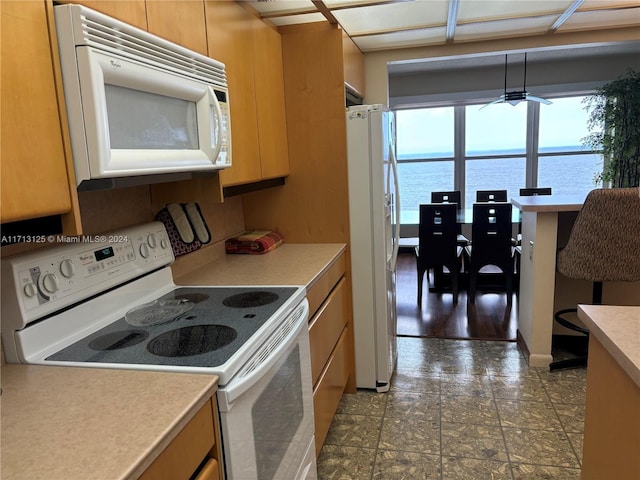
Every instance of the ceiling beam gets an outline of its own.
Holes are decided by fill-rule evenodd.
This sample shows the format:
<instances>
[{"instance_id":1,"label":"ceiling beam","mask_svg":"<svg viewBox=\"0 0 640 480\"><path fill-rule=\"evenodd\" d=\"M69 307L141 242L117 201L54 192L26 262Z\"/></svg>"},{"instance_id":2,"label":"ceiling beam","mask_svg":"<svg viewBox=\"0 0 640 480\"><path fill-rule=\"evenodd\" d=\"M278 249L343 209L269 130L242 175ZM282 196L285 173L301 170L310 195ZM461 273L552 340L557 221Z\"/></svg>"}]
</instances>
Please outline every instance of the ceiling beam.
<instances>
[{"instance_id":1,"label":"ceiling beam","mask_svg":"<svg viewBox=\"0 0 640 480\"><path fill-rule=\"evenodd\" d=\"M313 4L322 15L326 18L329 23L334 25L338 24L338 22L331 12L331 11L325 4L323 0L312 0Z\"/></svg>"},{"instance_id":2,"label":"ceiling beam","mask_svg":"<svg viewBox=\"0 0 640 480\"><path fill-rule=\"evenodd\" d=\"M447 43L452 43L454 39L457 21L459 5L459 0L449 0L447 20L446 31L445 38Z\"/></svg>"},{"instance_id":3,"label":"ceiling beam","mask_svg":"<svg viewBox=\"0 0 640 480\"><path fill-rule=\"evenodd\" d=\"M576 10L583 4L584 0L575 0L558 18L549 29L549 32L555 32L561 25L565 23Z\"/></svg>"}]
</instances>

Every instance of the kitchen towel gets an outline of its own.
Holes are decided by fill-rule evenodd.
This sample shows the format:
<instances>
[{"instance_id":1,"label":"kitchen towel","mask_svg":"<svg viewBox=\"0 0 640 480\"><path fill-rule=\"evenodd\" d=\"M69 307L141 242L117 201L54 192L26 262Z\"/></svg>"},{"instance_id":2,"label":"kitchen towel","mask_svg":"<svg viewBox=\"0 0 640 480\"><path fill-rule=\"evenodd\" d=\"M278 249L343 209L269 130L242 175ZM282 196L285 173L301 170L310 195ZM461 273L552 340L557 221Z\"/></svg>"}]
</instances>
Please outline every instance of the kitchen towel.
<instances>
[{"instance_id":1,"label":"kitchen towel","mask_svg":"<svg viewBox=\"0 0 640 480\"><path fill-rule=\"evenodd\" d=\"M227 239L225 243L226 254L263 254L273 250L283 243L283 238L278 232L263 230L256 230L254 231L246 231L235 237Z\"/></svg>"}]
</instances>

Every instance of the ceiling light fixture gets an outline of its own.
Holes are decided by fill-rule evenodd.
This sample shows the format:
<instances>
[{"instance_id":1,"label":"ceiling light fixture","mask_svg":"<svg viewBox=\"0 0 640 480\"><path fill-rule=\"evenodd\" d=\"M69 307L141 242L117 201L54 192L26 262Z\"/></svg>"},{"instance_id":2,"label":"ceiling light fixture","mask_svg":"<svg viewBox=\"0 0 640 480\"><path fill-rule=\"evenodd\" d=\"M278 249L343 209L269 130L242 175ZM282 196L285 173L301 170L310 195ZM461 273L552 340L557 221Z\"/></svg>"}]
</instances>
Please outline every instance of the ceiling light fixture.
<instances>
[{"instance_id":1,"label":"ceiling light fixture","mask_svg":"<svg viewBox=\"0 0 640 480\"><path fill-rule=\"evenodd\" d=\"M529 94L526 90L526 65L527 55L525 51L524 58L524 73L523 86L522 90L513 91L507 92L507 63L508 55L505 56L504 93L497 99L481 107L481 109L487 106L499 103L508 103L514 106L523 101L532 101L545 104L551 104L552 102L548 100L535 96Z\"/></svg>"}]
</instances>

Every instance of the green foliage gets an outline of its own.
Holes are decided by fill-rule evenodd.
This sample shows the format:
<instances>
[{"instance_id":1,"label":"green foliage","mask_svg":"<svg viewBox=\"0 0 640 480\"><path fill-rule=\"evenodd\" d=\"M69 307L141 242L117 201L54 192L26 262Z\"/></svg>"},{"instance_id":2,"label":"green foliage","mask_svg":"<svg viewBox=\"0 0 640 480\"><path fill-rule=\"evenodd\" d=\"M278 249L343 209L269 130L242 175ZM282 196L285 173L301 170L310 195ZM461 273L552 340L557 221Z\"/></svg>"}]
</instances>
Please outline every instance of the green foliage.
<instances>
[{"instance_id":1,"label":"green foliage","mask_svg":"<svg viewBox=\"0 0 640 480\"><path fill-rule=\"evenodd\" d=\"M590 134L583 139L584 144L594 150L601 150L606 161L603 173L595 179L611 183L612 187L631 187L640 186L640 74L633 69L629 69L625 75L601 87L593 96L587 97L586 101L589 112L588 126Z\"/></svg>"}]
</instances>

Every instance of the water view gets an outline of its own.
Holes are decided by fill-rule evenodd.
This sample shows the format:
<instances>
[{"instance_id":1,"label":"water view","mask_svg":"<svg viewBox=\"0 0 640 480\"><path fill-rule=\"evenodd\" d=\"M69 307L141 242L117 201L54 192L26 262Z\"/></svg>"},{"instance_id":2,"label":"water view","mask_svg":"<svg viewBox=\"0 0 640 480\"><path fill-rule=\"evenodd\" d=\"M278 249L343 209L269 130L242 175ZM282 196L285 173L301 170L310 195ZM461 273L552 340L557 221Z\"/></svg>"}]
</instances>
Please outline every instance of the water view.
<instances>
[{"instance_id":1,"label":"water view","mask_svg":"<svg viewBox=\"0 0 640 480\"><path fill-rule=\"evenodd\" d=\"M418 211L420 203L430 203L431 191L441 191L454 190L454 160L445 161L399 163L399 176L401 211L401 223L405 224L418 223ZM603 169L601 155L588 153L573 155L543 156L538 159L538 187L552 187L554 194L583 194L602 185L594 185L594 175ZM525 187L526 166L524 157L494 159L490 158L469 160L465 162L465 180L464 207L469 209L474 202L476 190L503 189L508 190L508 198L518 195L519 189Z\"/></svg>"}]
</instances>

